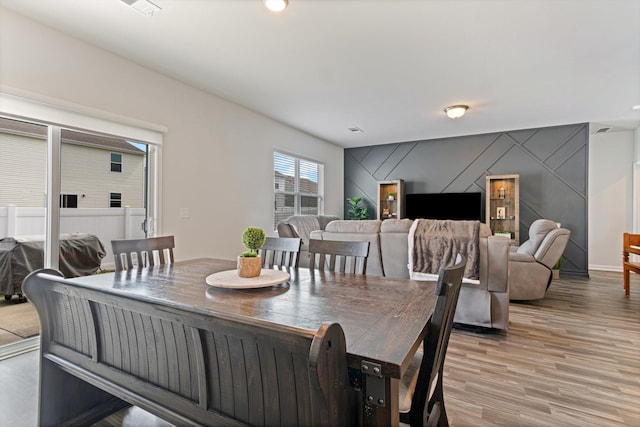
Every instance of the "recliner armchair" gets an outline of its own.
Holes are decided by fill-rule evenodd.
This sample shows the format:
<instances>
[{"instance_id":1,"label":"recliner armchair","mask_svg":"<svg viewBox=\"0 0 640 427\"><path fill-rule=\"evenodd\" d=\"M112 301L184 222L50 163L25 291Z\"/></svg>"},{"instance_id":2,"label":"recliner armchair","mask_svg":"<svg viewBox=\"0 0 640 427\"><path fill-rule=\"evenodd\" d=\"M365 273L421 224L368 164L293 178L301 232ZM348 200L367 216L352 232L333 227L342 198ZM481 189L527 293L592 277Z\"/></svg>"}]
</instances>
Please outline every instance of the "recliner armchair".
<instances>
[{"instance_id":1,"label":"recliner armchair","mask_svg":"<svg viewBox=\"0 0 640 427\"><path fill-rule=\"evenodd\" d=\"M287 218L277 224L278 237L301 238L301 243L300 252L298 258L300 267L309 267L309 242L311 232L315 230L324 230L327 224L332 221L340 219L338 216L328 215L295 215Z\"/></svg>"},{"instance_id":2,"label":"recliner armchair","mask_svg":"<svg viewBox=\"0 0 640 427\"><path fill-rule=\"evenodd\" d=\"M570 235L570 230L560 227L553 221L545 219L538 219L532 223L529 229L529 239L520 246L514 249L509 255L509 292L510 300L533 300L543 298L552 278L552 268L561 257L568 243Z\"/></svg>"}]
</instances>

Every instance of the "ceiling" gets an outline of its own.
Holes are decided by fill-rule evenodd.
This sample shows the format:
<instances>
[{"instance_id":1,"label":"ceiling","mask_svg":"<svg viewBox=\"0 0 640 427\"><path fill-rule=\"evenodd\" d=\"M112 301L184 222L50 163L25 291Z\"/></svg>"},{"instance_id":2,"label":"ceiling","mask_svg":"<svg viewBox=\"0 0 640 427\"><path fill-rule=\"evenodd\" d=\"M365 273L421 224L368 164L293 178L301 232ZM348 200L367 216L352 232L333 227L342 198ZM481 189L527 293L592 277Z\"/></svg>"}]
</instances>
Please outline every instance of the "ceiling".
<instances>
[{"instance_id":1,"label":"ceiling","mask_svg":"<svg viewBox=\"0 0 640 427\"><path fill-rule=\"evenodd\" d=\"M640 110L631 109L640 103L640 0L289 0L289 7L279 15L267 11L260 0L151 0L163 9L153 17L142 16L120 0L0 0L0 5L186 83L239 104L305 132L346 147L352 147L586 122L595 123L591 128L634 129L640 126ZM452 104L466 104L471 107L463 119L448 119L442 109ZM354 126L364 130L360 134L349 131Z\"/></svg>"}]
</instances>

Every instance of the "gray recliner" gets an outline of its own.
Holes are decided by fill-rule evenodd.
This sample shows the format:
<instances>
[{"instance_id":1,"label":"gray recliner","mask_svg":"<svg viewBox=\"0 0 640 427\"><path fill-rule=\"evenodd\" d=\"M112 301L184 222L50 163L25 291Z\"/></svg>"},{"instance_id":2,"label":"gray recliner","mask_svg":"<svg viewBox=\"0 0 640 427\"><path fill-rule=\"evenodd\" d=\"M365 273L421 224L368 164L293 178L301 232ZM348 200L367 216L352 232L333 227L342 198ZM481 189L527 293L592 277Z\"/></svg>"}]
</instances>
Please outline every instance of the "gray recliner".
<instances>
[{"instance_id":1,"label":"gray recliner","mask_svg":"<svg viewBox=\"0 0 640 427\"><path fill-rule=\"evenodd\" d=\"M570 235L570 230L560 227L553 221L545 219L538 219L532 223L529 229L529 239L520 246L514 249L509 255L509 292L510 300L533 300L543 298L552 278L552 268L561 257L568 243Z\"/></svg>"},{"instance_id":2,"label":"gray recliner","mask_svg":"<svg viewBox=\"0 0 640 427\"><path fill-rule=\"evenodd\" d=\"M299 267L309 267L309 251L308 253L310 235L313 230L324 230L327 224L332 221L340 219L338 216L328 215L295 215L285 219L277 224L278 237L296 237L301 238L301 245L299 257Z\"/></svg>"}]
</instances>

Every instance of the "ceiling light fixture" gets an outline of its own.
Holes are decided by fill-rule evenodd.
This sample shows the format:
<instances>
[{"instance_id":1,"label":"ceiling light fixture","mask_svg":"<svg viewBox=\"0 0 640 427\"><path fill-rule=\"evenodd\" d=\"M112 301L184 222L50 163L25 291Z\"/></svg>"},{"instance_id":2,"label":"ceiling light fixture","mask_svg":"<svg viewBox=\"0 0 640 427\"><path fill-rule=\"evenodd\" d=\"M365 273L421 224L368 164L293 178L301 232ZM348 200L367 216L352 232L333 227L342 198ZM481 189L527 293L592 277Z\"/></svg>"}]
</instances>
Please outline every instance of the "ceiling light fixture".
<instances>
[{"instance_id":1,"label":"ceiling light fixture","mask_svg":"<svg viewBox=\"0 0 640 427\"><path fill-rule=\"evenodd\" d=\"M640 105L634 105L632 108L632 110L636 111L640 110Z\"/></svg>"},{"instance_id":2,"label":"ceiling light fixture","mask_svg":"<svg viewBox=\"0 0 640 427\"><path fill-rule=\"evenodd\" d=\"M282 12L288 5L288 0L263 0L265 7L269 10L273 12Z\"/></svg>"},{"instance_id":3,"label":"ceiling light fixture","mask_svg":"<svg viewBox=\"0 0 640 427\"><path fill-rule=\"evenodd\" d=\"M162 9L155 4L148 0L120 0L124 3L131 7L138 12L146 16L153 16Z\"/></svg>"},{"instance_id":4,"label":"ceiling light fixture","mask_svg":"<svg viewBox=\"0 0 640 427\"><path fill-rule=\"evenodd\" d=\"M454 119L461 118L469 108L469 106L465 105L453 105L455 106L450 106L444 109L444 110L448 117Z\"/></svg>"}]
</instances>

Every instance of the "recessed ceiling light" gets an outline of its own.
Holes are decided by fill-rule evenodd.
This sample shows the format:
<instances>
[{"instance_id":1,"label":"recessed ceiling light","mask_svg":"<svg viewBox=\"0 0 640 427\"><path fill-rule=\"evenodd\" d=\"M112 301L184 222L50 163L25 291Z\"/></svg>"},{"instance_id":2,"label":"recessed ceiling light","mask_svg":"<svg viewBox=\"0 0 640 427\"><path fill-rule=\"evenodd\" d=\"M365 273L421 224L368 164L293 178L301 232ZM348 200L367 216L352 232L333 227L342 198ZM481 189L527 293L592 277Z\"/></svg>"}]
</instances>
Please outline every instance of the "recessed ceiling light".
<instances>
[{"instance_id":1,"label":"recessed ceiling light","mask_svg":"<svg viewBox=\"0 0 640 427\"><path fill-rule=\"evenodd\" d=\"M128 5L138 12L146 16L153 16L162 9L155 4L148 0L120 0L124 3Z\"/></svg>"},{"instance_id":2,"label":"recessed ceiling light","mask_svg":"<svg viewBox=\"0 0 640 427\"><path fill-rule=\"evenodd\" d=\"M634 111L640 110L640 105L636 105L632 107L632 110L636 110Z\"/></svg>"},{"instance_id":3,"label":"recessed ceiling light","mask_svg":"<svg viewBox=\"0 0 640 427\"><path fill-rule=\"evenodd\" d=\"M280 12L284 10L287 6L288 4L288 0L263 0L265 7L269 10L273 12Z\"/></svg>"},{"instance_id":4,"label":"recessed ceiling light","mask_svg":"<svg viewBox=\"0 0 640 427\"><path fill-rule=\"evenodd\" d=\"M356 126L353 127L351 127L347 129L353 133L362 133L364 132L363 129L360 128Z\"/></svg>"},{"instance_id":5,"label":"recessed ceiling light","mask_svg":"<svg viewBox=\"0 0 640 427\"><path fill-rule=\"evenodd\" d=\"M448 117L454 119L461 118L469 108L467 105L453 105L455 106L450 106L444 109L444 110Z\"/></svg>"}]
</instances>

